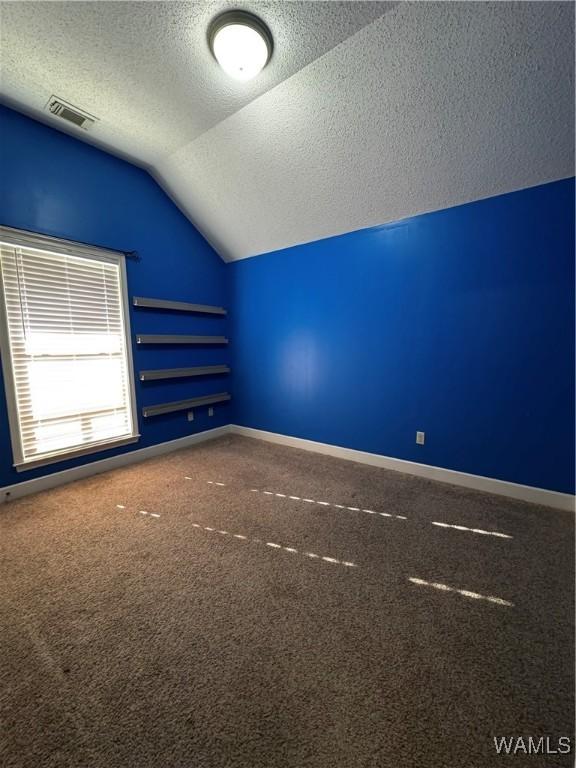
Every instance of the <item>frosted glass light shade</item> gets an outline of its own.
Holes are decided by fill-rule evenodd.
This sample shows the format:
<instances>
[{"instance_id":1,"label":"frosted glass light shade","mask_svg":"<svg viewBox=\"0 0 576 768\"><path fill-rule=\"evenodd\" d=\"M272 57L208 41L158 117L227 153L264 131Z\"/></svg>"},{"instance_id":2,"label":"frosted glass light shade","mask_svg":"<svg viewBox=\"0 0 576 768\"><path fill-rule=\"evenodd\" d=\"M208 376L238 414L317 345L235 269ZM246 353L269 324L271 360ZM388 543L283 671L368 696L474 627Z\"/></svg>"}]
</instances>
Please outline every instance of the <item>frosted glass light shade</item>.
<instances>
[{"instance_id":1,"label":"frosted glass light shade","mask_svg":"<svg viewBox=\"0 0 576 768\"><path fill-rule=\"evenodd\" d=\"M224 71L235 80L247 81L255 77L267 63L272 51L272 39L266 27L260 20L248 13L234 12L224 15L215 20L209 36L210 46L216 59Z\"/></svg>"}]
</instances>

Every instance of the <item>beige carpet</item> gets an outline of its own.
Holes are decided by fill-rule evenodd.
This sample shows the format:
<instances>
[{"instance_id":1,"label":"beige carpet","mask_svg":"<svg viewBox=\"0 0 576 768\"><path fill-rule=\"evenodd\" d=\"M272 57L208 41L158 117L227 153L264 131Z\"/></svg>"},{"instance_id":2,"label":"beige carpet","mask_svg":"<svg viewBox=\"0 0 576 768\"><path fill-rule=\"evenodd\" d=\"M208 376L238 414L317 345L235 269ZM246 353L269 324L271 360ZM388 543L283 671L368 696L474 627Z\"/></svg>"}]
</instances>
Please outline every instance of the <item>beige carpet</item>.
<instances>
[{"instance_id":1,"label":"beige carpet","mask_svg":"<svg viewBox=\"0 0 576 768\"><path fill-rule=\"evenodd\" d=\"M504 765L535 768L573 765L573 755L497 757L494 736L548 736L553 748L559 736L573 736L574 708L573 624L574 542L573 515L239 437L230 437L0 506L0 765L4 768L480 768Z\"/></svg>"}]
</instances>

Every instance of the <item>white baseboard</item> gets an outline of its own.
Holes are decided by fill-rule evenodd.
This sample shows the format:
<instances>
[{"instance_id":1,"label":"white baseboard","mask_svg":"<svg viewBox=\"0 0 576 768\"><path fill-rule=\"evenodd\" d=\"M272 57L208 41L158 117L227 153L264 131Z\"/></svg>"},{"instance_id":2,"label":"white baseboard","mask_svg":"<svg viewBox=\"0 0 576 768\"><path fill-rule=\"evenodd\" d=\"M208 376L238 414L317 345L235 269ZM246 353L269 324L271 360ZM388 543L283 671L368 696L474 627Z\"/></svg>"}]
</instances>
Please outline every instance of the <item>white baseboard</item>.
<instances>
[{"instance_id":1,"label":"white baseboard","mask_svg":"<svg viewBox=\"0 0 576 768\"><path fill-rule=\"evenodd\" d=\"M69 483L86 477L105 472L152 458L167 453L192 446L199 443L217 438L230 433L229 425L219 427L125 453L100 460L89 462L76 467L52 473L47 475L0 488L0 504L18 498Z\"/></svg>"},{"instance_id":2,"label":"white baseboard","mask_svg":"<svg viewBox=\"0 0 576 768\"><path fill-rule=\"evenodd\" d=\"M516 499L558 509L571 511L575 511L575 496L573 495L462 472L342 447L231 424L229 430L233 433L352 461L397 471L463 487Z\"/></svg>"},{"instance_id":3,"label":"white baseboard","mask_svg":"<svg viewBox=\"0 0 576 768\"><path fill-rule=\"evenodd\" d=\"M82 465L12 485L0 487L0 503L52 488L90 476L119 468L229 434L238 434L278 444L418 476L471 489L504 496L557 509L574 511L576 498L572 495L442 468L299 438L236 425L226 425L220 427Z\"/></svg>"}]
</instances>

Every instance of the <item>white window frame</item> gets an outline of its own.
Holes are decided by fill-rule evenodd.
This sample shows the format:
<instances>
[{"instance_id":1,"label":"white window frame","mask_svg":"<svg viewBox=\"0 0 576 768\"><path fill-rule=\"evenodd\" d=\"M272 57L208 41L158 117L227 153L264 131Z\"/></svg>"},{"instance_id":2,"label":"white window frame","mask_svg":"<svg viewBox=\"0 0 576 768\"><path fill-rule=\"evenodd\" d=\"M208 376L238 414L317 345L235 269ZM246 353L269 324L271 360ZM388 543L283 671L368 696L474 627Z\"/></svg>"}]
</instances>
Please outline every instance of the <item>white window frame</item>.
<instances>
[{"instance_id":1,"label":"white window frame","mask_svg":"<svg viewBox=\"0 0 576 768\"><path fill-rule=\"evenodd\" d=\"M18 472L56 463L137 442L140 437L139 433L131 339L130 318L125 257L122 253L3 226L0 226L0 243L10 246L50 252L82 258L116 263L119 267L120 293L126 356L131 424L131 434L120 438L113 438L82 447L66 449L52 455L35 459L24 459L21 441L15 382L4 292L0 280L0 349L13 457L13 465Z\"/></svg>"}]
</instances>

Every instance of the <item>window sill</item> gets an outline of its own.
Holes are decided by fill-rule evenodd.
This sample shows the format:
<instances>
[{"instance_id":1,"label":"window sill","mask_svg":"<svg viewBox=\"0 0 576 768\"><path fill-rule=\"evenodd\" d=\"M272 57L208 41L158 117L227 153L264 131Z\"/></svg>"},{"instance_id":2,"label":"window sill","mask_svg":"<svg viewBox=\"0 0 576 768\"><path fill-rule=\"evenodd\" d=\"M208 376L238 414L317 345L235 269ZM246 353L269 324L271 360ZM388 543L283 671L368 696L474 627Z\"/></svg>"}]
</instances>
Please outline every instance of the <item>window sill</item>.
<instances>
[{"instance_id":1,"label":"window sill","mask_svg":"<svg viewBox=\"0 0 576 768\"><path fill-rule=\"evenodd\" d=\"M75 458L101 452L126 445L138 442L141 434L137 434L116 440L97 443L92 444L83 448L79 448L53 455L14 464L16 471L20 472L69 460Z\"/></svg>"}]
</instances>

